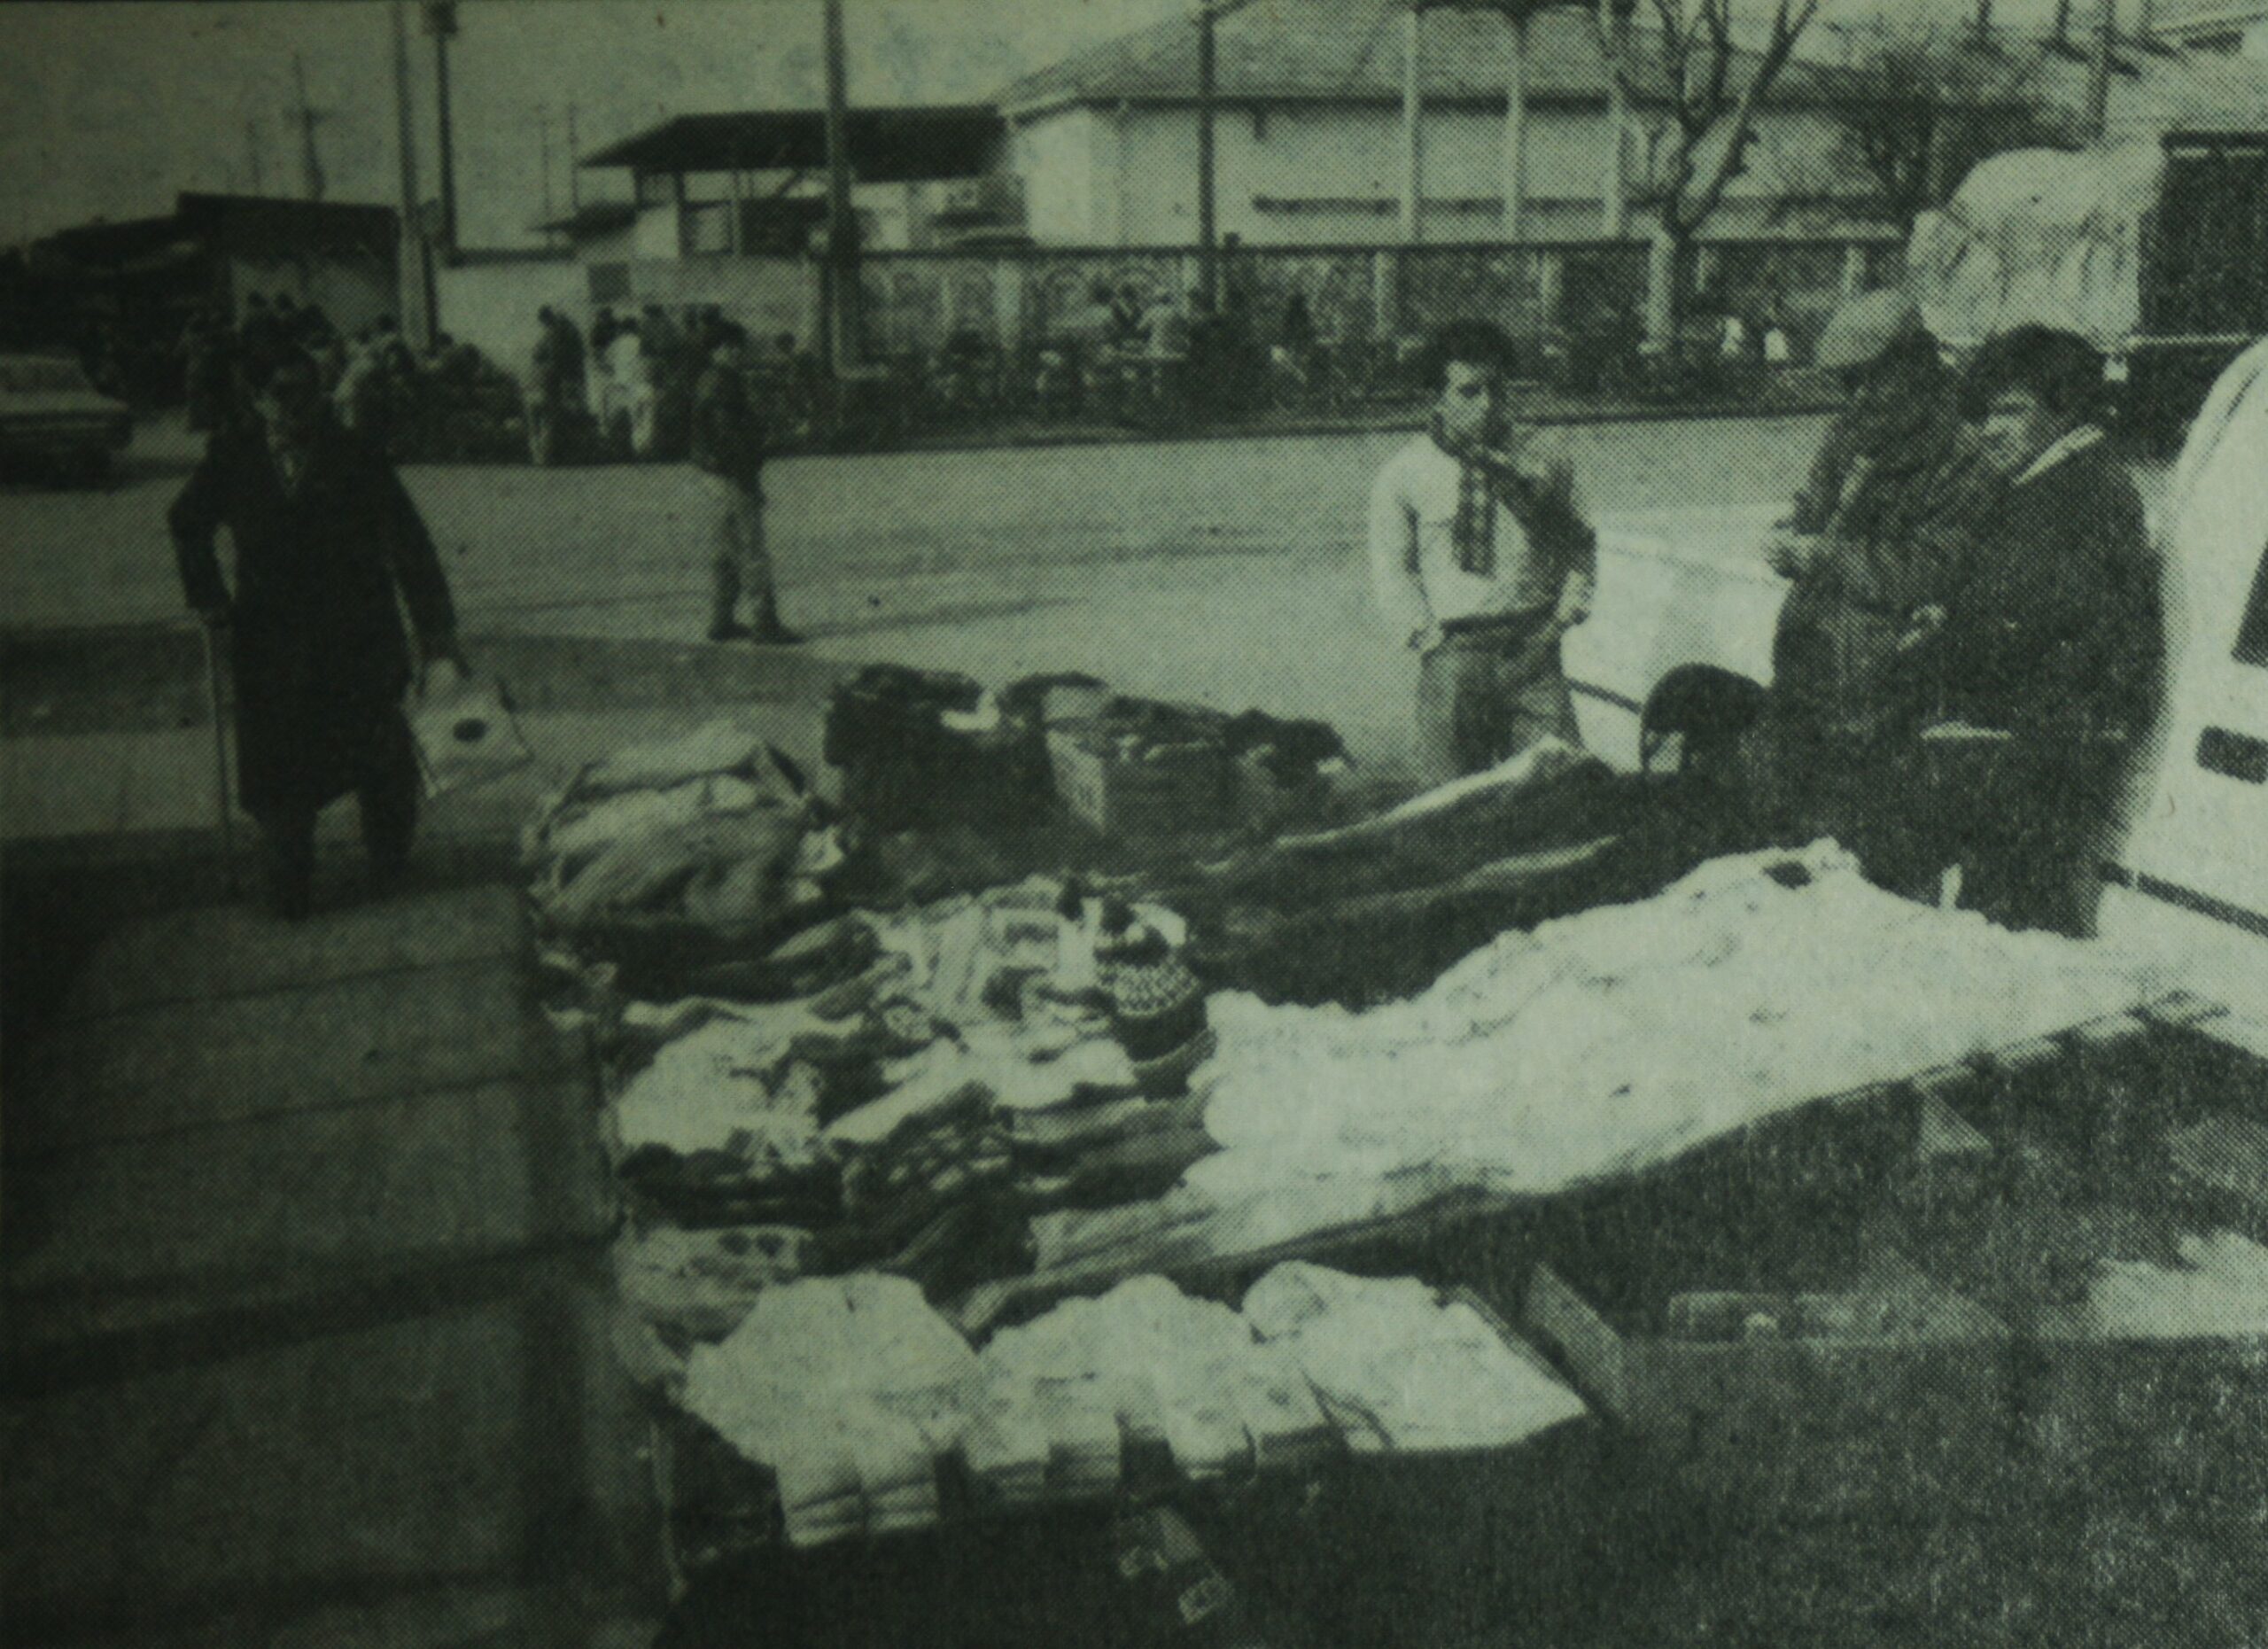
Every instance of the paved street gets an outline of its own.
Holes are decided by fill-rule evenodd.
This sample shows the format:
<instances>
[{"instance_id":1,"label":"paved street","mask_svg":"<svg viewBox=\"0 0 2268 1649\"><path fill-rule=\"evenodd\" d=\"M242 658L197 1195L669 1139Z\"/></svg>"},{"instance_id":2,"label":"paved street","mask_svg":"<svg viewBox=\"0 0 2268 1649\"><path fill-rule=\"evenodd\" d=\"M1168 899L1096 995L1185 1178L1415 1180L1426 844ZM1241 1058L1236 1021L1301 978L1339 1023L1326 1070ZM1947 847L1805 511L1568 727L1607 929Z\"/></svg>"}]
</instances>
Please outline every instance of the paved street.
<instances>
[{"instance_id":1,"label":"paved street","mask_svg":"<svg viewBox=\"0 0 2268 1649\"><path fill-rule=\"evenodd\" d=\"M1363 759L1390 766L1405 743L1413 666L1384 637L1370 605L1360 542L1370 476L1404 435L1378 434L788 459L769 471L771 535L789 618L813 635L807 660L777 663L753 697L810 704L837 667L881 659L965 669L997 682L1038 670L1090 669L1129 690L1330 719ZM515 679L547 774L633 733L619 717L698 711L698 703L622 693L623 678L700 641L708 577L688 471L676 466L541 471L518 467L419 467L407 477L444 553L471 638L569 638L605 647L548 647ZM129 634L97 665L66 647L50 671L12 669L4 756L9 836L45 837L191 827L210 817L210 752L193 669L156 670L146 643ZM141 429L117 486L99 493L0 489L0 612L16 637L176 625L183 617L162 517L196 450L177 424ZM1744 543L1756 519L1795 486L1821 427L1816 419L1582 426L1568 431L1592 505L1607 525L1661 525Z\"/></svg>"}]
</instances>

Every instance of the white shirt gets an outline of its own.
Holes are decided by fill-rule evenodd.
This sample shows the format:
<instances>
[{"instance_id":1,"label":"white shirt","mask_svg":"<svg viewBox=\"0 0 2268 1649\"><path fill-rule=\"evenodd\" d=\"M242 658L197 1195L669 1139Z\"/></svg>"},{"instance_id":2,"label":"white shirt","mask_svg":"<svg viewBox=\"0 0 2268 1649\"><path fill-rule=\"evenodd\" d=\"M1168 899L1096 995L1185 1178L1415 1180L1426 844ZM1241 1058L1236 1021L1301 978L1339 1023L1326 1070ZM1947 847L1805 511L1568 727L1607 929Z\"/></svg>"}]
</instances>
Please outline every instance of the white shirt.
<instances>
[{"instance_id":1,"label":"white shirt","mask_svg":"<svg viewBox=\"0 0 2268 1649\"><path fill-rule=\"evenodd\" d=\"M1463 466L1426 434L1419 437L1383 465L1373 487L1369 527L1369 555L1376 599L1397 638L1413 637L1426 626L1482 617L1524 615L1551 610L1560 599L1569 573L1591 570L1550 564L1534 552L1517 518L1501 502L1496 504L1495 572L1483 577L1462 569L1452 532L1460 502ZM1572 465L1560 442L1531 433L1515 440L1510 450L1531 470L1572 489Z\"/></svg>"}]
</instances>

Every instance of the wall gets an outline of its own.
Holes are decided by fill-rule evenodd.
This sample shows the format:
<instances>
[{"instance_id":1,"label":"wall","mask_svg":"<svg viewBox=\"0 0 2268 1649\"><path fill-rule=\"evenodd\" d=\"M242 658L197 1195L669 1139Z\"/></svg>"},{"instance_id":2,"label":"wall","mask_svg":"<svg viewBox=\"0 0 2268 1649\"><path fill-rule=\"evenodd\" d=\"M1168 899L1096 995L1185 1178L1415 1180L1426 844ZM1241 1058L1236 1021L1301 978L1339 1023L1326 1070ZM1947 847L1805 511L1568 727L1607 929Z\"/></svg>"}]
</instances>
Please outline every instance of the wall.
<instances>
[{"instance_id":1,"label":"wall","mask_svg":"<svg viewBox=\"0 0 2268 1649\"><path fill-rule=\"evenodd\" d=\"M587 327L591 309L586 268L571 258L462 263L437 270L441 329L474 346L499 365L517 374L526 371L536 338L536 315L540 308L548 306L571 315L580 327Z\"/></svg>"},{"instance_id":2,"label":"wall","mask_svg":"<svg viewBox=\"0 0 2268 1649\"><path fill-rule=\"evenodd\" d=\"M1218 229L1252 245L1399 243L1403 155L1400 110L1384 105L1343 105L1332 108L1225 109L1216 121ZM1041 245L1188 245L1197 239L1198 121L1194 110L1139 107L1121 113L1078 109L1046 116L1023 128L1014 154L1025 176L1031 236ZM1432 109L1425 117L1425 238L1446 243L1487 238L1501 231L1503 123L1501 111ZM1529 111L1527 185L1540 234L1587 236L1599 233L1606 175L1607 124L1603 109L1542 105ZM1821 115L1773 111L1761 119L1750 170L1728 187L1728 206L1796 191L1860 186L1857 174L1836 163L1837 130ZM1648 166L1649 137L1642 128L1631 136L1633 176Z\"/></svg>"}]
</instances>

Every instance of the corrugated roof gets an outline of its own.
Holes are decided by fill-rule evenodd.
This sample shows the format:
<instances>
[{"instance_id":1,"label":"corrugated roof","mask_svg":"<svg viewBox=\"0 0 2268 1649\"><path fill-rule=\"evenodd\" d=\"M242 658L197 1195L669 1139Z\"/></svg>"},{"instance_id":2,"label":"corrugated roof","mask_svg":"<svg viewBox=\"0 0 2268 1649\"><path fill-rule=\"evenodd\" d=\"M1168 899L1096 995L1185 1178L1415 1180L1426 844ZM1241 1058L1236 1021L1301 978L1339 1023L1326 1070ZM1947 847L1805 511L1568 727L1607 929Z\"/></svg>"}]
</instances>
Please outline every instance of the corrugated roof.
<instances>
[{"instance_id":1,"label":"corrugated roof","mask_svg":"<svg viewBox=\"0 0 2268 1649\"><path fill-rule=\"evenodd\" d=\"M1404 0L1264 0L1216 24L1216 89L1222 102L1398 102L1402 96ZM1193 100L1199 78L1198 28L1192 19L1174 19L1081 52L1010 84L998 99L1004 113L1014 119L1078 105L1131 103L1173 104ZM1421 74L1423 94L1430 103L1503 102L1509 35L1501 15L1460 10L1433 10L1425 13ZM1579 9L1552 9L1532 22L1526 83L1536 101L1588 101L1604 98L1609 80L1589 16ZM1793 97L1818 92L1835 70L1799 61L1782 79L1781 96ZM1641 61L1651 65L1641 31Z\"/></svg>"}]
</instances>

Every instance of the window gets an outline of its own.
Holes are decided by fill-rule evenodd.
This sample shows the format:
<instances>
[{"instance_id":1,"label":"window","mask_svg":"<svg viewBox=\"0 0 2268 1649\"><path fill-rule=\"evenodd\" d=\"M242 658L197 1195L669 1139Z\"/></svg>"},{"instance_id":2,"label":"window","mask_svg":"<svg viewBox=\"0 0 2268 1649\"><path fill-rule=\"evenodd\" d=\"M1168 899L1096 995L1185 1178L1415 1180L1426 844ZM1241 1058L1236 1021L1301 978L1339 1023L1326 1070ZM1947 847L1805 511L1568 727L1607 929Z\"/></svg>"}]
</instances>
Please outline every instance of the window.
<instances>
[{"instance_id":1,"label":"window","mask_svg":"<svg viewBox=\"0 0 2268 1649\"><path fill-rule=\"evenodd\" d=\"M636 201L641 206L663 206L674 204L677 199L677 177L672 174L644 173L638 175L636 181Z\"/></svg>"},{"instance_id":2,"label":"window","mask_svg":"<svg viewBox=\"0 0 2268 1649\"><path fill-rule=\"evenodd\" d=\"M2268 544L2264 544L2262 561L2256 575L2233 654L2237 663L2268 669Z\"/></svg>"}]
</instances>

